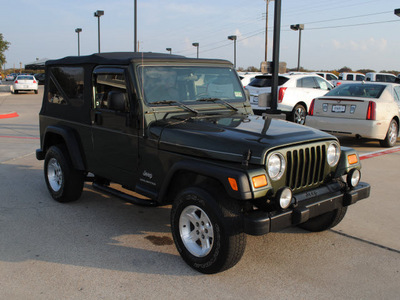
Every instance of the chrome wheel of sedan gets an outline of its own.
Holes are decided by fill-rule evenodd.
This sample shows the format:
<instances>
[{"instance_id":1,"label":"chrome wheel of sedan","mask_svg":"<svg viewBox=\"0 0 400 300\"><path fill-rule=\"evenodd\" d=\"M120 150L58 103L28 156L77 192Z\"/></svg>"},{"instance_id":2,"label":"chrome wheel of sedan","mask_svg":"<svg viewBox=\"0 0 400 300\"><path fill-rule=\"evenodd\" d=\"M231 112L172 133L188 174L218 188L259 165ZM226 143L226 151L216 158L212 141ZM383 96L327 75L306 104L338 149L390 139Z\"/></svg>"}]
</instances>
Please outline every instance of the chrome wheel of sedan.
<instances>
[{"instance_id":1,"label":"chrome wheel of sedan","mask_svg":"<svg viewBox=\"0 0 400 300\"><path fill-rule=\"evenodd\" d=\"M396 121L394 120L392 120L390 124L388 129L387 134L384 140L380 141L381 146L386 147L393 147L396 143L398 135L398 125Z\"/></svg>"},{"instance_id":2,"label":"chrome wheel of sedan","mask_svg":"<svg viewBox=\"0 0 400 300\"><path fill-rule=\"evenodd\" d=\"M298 124L304 125L305 123L307 113L306 109L303 105L299 104L294 107L292 114L292 119L291 121Z\"/></svg>"}]
</instances>

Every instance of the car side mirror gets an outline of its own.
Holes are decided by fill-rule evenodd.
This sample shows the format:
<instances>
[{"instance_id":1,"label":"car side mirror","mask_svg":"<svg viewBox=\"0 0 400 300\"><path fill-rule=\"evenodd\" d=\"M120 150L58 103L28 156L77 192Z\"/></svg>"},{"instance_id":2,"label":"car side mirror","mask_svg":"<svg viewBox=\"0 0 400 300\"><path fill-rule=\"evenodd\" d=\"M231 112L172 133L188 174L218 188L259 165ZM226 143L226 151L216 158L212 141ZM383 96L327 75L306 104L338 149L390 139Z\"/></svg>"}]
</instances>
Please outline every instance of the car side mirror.
<instances>
[{"instance_id":1,"label":"car side mirror","mask_svg":"<svg viewBox=\"0 0 400 300\"><path fill-rule=\"evenodd\" d=\"M125 112L126 110L126 93L114 91L110 91L108 94L108 107L110 110L114 110L120 112Z\"/></svg>"}]
</instances>

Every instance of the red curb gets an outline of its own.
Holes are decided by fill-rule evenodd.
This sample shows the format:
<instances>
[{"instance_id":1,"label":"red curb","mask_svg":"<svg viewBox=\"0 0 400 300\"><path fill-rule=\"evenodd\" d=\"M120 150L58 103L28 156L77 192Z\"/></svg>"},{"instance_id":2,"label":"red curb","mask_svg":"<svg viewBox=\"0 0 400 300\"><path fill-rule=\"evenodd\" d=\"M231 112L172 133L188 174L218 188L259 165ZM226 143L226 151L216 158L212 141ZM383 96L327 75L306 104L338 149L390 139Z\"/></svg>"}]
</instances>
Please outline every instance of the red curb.
<instances>
[{"instance_id":1,"label":"red curb","mask_svg":"<svg viewBox=\"0 0 400 300\"><path fill-rule=\"evenodd\" d=\"M20 116L15 112L11 112L11 113L4 114L0 114L0 119L12 118Z\"/></svg>"},{"instance_id":2,"label":"red curb","mask_svg":"<svg viewBox=\"0 0 400 300\"><path fill-rule=\"evenodd\" d=\"M359 156L361 161L362 160L372 158L383 155L388 154L394 153L400 151L400 146L396 146L398 147L393 147L392 149L384 150L382 150L370 153L364 154Z\"/></svg>"}]
</instances>

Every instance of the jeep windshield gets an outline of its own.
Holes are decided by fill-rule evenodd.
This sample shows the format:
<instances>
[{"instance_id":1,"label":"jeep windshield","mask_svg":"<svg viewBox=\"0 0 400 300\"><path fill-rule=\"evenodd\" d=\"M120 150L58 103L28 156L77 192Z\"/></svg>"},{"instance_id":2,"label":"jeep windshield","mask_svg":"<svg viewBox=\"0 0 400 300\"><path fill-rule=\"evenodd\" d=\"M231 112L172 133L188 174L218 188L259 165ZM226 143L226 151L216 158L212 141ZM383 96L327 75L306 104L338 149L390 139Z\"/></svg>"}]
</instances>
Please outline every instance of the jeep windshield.
<instances>
[{"instance_id":1,"label":"jeep windshield","mask_svg":"<svg viewBox=\"0 0 400 300\"><path fill-rule=\"evenodd\" d=\"M246 101L244 93L240 82L236 73L233 69L226 67L211 67L189 66L139 66L139 75L141 88L145 101L149 104L157 105L168 104L164 101L172 101L187 105L196 105L203 104L207 102L215 102L228 103L227 107L230 107L229 102L242 102ZM205 101L197 101L203 99Z\"/></svg>"}]
</instances>

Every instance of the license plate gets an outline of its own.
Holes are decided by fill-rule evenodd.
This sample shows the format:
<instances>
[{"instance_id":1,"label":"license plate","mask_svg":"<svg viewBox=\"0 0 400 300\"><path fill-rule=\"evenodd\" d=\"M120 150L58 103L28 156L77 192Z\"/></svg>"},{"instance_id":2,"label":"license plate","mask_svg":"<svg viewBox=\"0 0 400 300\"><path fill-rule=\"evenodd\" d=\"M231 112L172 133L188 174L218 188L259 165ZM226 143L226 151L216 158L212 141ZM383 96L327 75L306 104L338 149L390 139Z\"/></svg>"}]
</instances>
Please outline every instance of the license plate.
<instances>
[{"instance_id":1,"label":"license plate","mask_svg":"<svg viewBox=\"0 0 400 300\"><path fill-rule=\"evenodd\" d=\"M346 111L346 106L344 105L333 105L332 108L332 112L338 113L342 113Z\"/></svg>"}]
</instances>

